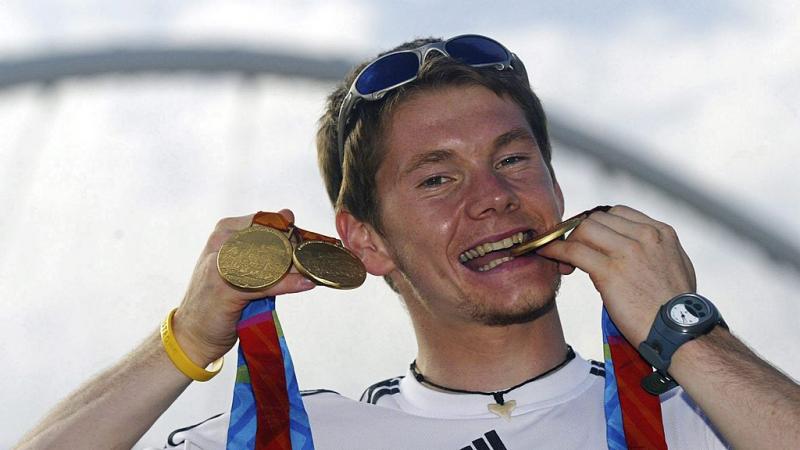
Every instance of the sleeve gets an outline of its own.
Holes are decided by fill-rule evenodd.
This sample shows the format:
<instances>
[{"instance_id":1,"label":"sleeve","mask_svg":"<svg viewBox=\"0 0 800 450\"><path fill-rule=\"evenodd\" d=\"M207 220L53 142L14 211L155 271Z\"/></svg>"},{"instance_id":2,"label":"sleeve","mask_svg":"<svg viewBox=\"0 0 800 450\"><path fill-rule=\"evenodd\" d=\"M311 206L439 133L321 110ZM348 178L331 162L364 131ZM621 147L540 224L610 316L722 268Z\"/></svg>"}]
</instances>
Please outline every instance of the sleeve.
<instances>
[{"instance_id":1,"label":"sleeve","mask_svg":"<svg viewBox=\"0 0 800 450\"><path fill-rule=\"evenodd\" d=\"M169 434L163 449L207 450L225 449L227 444L227 433L229 418L229 413L220 413L209 418L199 423L176 429ZM146 448L142 450L157 450L154 448Z\"/></svg>"},{"instance_id":2,"label":"sleeve","mask_svg":"<svg viewBox=\"0 0 800 450\"><path fill-rule=\"evenodd\" d=\"M678 449L727 449L731 448L723 439L719 433L702 411L694 402L684 390L678 388L661 396L662 412L664 426L668 447Z\"/></svg>"}]
</instances>

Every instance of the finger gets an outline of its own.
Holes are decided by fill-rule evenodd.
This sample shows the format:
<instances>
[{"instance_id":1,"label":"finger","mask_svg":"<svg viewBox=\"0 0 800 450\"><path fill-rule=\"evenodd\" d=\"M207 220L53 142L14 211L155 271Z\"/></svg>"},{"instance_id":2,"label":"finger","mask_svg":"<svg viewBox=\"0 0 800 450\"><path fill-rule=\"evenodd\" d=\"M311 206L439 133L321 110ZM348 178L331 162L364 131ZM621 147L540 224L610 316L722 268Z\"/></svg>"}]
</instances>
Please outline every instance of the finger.
<instances>
[{"instance_id":1,"label":"finger","mask_svg":"<svg viewBox=\"0 0 800 450\"><path fill-rule=\"evenodd\" d=\"M621 229L625 228L630 235L640 242L662 245L665 241L672 245L680 257L684 267L690 278L690 284L694 287L696 283L694 268L690 258L683 248L674 228L668 224L658 221L635 209L622 205L617 205L606 213L596 213L591 216L595 220L610 224Z\"/></svg>"},{"instance_id":2,"label":"finger","mask_svg":"<svg viewBox=\"0 0 800 450\"><path fill-rule=\"evenodd\" d=\"M642 225L642 222L633 221L620 215L609 213L611 212L594 212L589 218L606 226L614 230L618 233L628 237L633 237L637 236L638 232Z\"/></svg>"},{"instance_id":3,"label":"finger","mask_svg":"<svg viewBox=\"0 0 800 450\"><path fill-rule=\"evenodd\" d=\"M559 273L563 275L569 275L574 272L575 268L576 267L572 265L567 263L562 262L558 262L558 265Z\"/></svg>"},{"instance_id":4,"label":"finger","mask_svg":"<svg viewBox=\"0 0 800 450\"><path fill-rule=\"evenodd\" d=\"M641 242L653 241L660 243L665 240L674 243L678 250L687 268L693 269L691 261L682 246L674 228L668 224L655 220L644 214L638 211L623 205L618 205L607 213L598 213L592 214L591 218L603 223Z\"/></svg>"},{"instance_id":5,"label":"finger","mask_svg":"<svg viewBox=\"0 0 800 450\"><path fill-rule=\"evenodd\" d=\"M556 240L537 250L536 253L541 256L579 268L584 271L591 274L599 271L608 264L609 258L599 251L582 242L575 240Z\"/></svg>"},{"instance_id":6,"label":"finger","mask_svg":"<svg viewBox=\"0 0 800 450\"><path fill-rule=\"evenodd\" d=\"M310 290L317 286L313 281L300 274L289 273L278 283L265 291L265 294L270 296L301 292Z\"/></svg>"},{"instance_id":7,"label":"finger","mask_svg":"<svg viewBox=\"0 0 800 450\"><path fill-rule=\"evenodd\" d=\"M224 231L233 232L241 230L249 227L252 223L253 218L256 214L249 214L244 216L230 217L220 219L216 224L215 231Z\"/></svg>"},{"instance_id":8,"label":"finger","mask_svg":"<svg viewBox=\"0 0 800 450\"><path fill-rule=\"evenodd\" d=\"M205 247L201 255L202 258L212 253L218 252L222 246L232 235L238 231L248 228L252 223L253 218L255 214L251 214L243 216L223 218L218 221L213 232L210 234Z\"/></svg>"},{"instance_id":9,"label":"finger","mask_svg":"<svg viewBox=\"0 0 800 450\"><path fill-rule=\"evenodd\" d=\"M637 223L655 226L662 224L642 212L625 205L616 205L605 214L616 215Z\"/></svg>"},{"instance_id":10,"label":"finger","mask_svg":"<svg viewBox=\"0 0 800 450\"><path fill-rule=\"evenodd\" d=\"M293 273L289 273L276 284L265 289L243 292L242 299L251 300L267 297L302 292L312 290L317 285L312 281L299 274Z\"/></svg>"},{"instance_id":11,"label":"finger","mask_svg":"<svg viewBox=\"0 0 800 450\"><path fill-rule=\"evenodd\" d=\"M667 228L667 224L658 223L660 227L650 223L645 223L633 220L629 218L611 213L605 213L602 212L591 214L590 219L596 222L600 223L626 237L642 243L647 242L652 242L659 243L665 238L665 234L669 234Z\"/></svg>"},{"instance_id":12,"label":"finger","mask_svg":"<svg viewBox=\"0 0 800 450\"><path fill-rule=\"evenodd\" d=\"M293 212L289 209L281 209L279 212L283 217L291 223L294 223L295 218Z\"/></svg>"},{"instance_id":13,"label":"finger","mask_svg":"<svg viewBox=\"0 0 800 450\"><path fill-rule=\"evenodd\" d=\"M572 232L567 240L577 240L608 256L618 252L620 248L625 248L635 243L635 241L611 228L595 220L590 217L582 221L580 225Z\"/></svg>"}]
</instances>

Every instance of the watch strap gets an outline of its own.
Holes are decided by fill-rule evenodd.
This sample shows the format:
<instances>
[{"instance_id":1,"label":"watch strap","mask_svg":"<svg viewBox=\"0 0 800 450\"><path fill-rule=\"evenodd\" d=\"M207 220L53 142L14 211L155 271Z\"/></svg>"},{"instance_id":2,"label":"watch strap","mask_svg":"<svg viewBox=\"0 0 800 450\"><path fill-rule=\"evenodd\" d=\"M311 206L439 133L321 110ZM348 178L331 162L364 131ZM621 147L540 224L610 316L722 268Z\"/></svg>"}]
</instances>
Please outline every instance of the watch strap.
<instances>
[{"instance_id":1,"label":"watch strap","mask_svg":"<svg viewBox=\"0 0 800 450\"><path fill-rule=\"evenodd\" d=\"M641 386L644 390L653 395L659 395L672 389L678 385L668 374L667 370L671 362L671 356L681 344L691 339L691 337L683 342L672 342L665 336L661 333L665 325L662 316L662 311L668 306L665 303L659 310L646 340L639 345L638 350L642 357L656 370L641 379Z\"/></svg>"},{"instance_id":2,"label":"watch strap","mask_svg":"<svg viewBox=\"0 0 800 450\"><path fill-rule=\"evenodd\" d=\"M690 334L682 334L669 329L664 318L668 307L672 300L661 306L654 320L646 340L640 344L639 349L640 354L656 369L666 374L671 362L671 358L675 351L682 345L690 340L694 339L695 336Z\"/></svg>"}]
</instances>

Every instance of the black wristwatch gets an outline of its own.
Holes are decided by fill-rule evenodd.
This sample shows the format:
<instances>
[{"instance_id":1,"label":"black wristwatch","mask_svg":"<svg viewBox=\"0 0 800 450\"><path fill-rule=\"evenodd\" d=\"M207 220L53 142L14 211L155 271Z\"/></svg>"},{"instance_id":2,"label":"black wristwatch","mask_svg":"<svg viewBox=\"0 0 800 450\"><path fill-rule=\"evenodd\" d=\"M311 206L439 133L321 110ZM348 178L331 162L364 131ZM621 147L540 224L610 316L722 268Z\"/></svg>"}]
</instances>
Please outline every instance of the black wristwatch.
<instances>
[{"instance_id":1,"label":"black wristwatch","mask_svg":"<svg viewBox=\"0 0 800 450\"><path fill-rule=\"evenodd\" d=\"M679 347L685 343L709 332L718 325L728 328L717 309L710 300L697 294L691 293L685 293L672 298L660 308L651 328L647 339L639 345L638 351L646 361L654 367L655 371L642 379L642 387L648 392L654 395L659 395L677 386L677 383L667 373L672 356Z\"/></svg>"}]
</instances>

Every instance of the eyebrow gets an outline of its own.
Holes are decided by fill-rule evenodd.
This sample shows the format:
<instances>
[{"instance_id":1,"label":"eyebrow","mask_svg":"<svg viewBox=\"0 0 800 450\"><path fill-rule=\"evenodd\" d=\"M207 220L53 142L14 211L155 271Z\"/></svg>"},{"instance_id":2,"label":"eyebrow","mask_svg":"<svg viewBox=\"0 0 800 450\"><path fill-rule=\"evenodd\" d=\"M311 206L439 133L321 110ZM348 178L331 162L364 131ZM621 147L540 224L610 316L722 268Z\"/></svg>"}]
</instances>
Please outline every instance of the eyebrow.
<instances>
[{"instance_id":1,"label":"eyebrow","mask_svg":"<svg viewBox=\"0 0 800 450\"><path fill-rule=\"evenodd\" d=\"M450 150L442 149L438 149L416 155L411 161L408 167L402 172L403 176L407 175L426 165L448 160L453 157L453 152Z\"/></svg>"},{"instance_id":2,"label":"eyebrow","mask_svg":"<svg viewBox=\"0 0 800 450\"><path fill-rule=\"evenodd\" d=\"M406 176L424 166L452 159L454 155L452 150L444 149L438 149L419 154L413 157L408 167L402 171L402 176ZM510 130L496 137L493 142L493 148L498 149L517 141L527 141L536 142L531 132L527 128L518 127Z\"/></svg>"},{"instance_id":3,"label":"eyebrow","mask_svg":"<svg viewBox=\"0 0 800 450\"><path fill-rule=\"evenodd\" d=\"M521 128L514 128L496 138L495 139L493 144L495 149L501 148L516 141L529 141L536 142L532 134L528 129L519 127Z\"/></svg>"}]
</instances>

